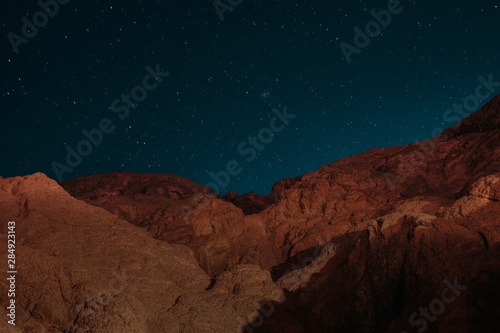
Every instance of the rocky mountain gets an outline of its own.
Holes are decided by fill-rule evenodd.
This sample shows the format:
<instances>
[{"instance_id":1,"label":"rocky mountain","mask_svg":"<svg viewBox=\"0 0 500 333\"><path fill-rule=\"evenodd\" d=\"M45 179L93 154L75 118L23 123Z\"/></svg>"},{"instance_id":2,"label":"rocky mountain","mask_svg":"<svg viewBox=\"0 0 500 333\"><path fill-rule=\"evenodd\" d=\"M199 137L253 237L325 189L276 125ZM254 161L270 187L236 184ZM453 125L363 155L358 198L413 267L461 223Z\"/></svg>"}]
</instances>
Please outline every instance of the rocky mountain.
<instances>
[{"instance_id":1,"label":"rocky mountain","mask_svg":"<svg viewBox=\"0 0 500 333\"><path fill-rule=\"evenodd\" d=\"M254 265L236 265L213 279L201 269L190 248L154 239L145 229L139 228L99 207L92 206L71 196L54 181L41 174L35 175L0 180L0 208L2 219L1 230L4 240L8 232L7 221L15 221L17 274L16 283L16 326L11 326L3 319L0 324L1 332L210 332L219 331L234 332L242 325L240 317L257 314L262 299L280 299L282 292L273 282L270 273ZM2 304L6 304L6 298L10 283L3 278L0 287ZM2 256L7 259L7 245L3 241ZM2 306L0 313L6 319L6 307Z\"/></svg>"},{"instance_id":2,"label":"rocky mountain","mask_svg":"<svg viewBox=\"0 0 500 333\"><path fill-rule=\"evenodd\" d=\"M87 176L58 184L41 174L0 180L0 228L6 238L8 221L16 221L18 273L17 325L2 327L9 332L376 332L498 332L500 328L500 134L500 95L481 109L435 138L398 147L372 150L340 160L297 178L287 178L275 184L269 196L229 193L223 197L185 178L171 175L120 173ZM5 304L9 281L0 282L0 300ZM7 249L4 245L0 250L7 258Z\"/></svg>"}]
</instances>

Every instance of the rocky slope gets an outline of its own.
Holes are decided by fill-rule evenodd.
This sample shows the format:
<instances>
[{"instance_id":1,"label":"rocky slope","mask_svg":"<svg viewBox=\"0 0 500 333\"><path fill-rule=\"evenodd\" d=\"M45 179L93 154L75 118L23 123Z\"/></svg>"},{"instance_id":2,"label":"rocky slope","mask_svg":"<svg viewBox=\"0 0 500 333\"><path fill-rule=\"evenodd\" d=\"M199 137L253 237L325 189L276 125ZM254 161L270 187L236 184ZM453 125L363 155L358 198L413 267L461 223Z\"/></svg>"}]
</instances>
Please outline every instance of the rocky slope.
<instances>
[{"instance_id":1,"label":"rocky slope","mask_svg":"<svg viewBox=\"0 0 500 333\"><path fill-rule=\"evenodd\" d=\"M20 286L26 287L19 320L34 330L63 331L69 321L74 331L118 331L125 326L129 331L158 332L235 332L245 325L248 332L497 332L500 328L500 264L499 260L500 220L500 95L478 111L432 140L386 149L376 149L332 163L300 177L285 179L275 184L269 196L229 193L224 198L202 186L178 176L117 173L84 177L62 183L62 188L42 175L0 180L1 225L4 231L8 219L19 223L20 257L23 252L25 270L36 274L20 275ZM111 297L115 303L103 305L98 296L123 268L127 266L125 288Z\"/></svg>"},{"instance_id":2,"label":"rocky slope","mask_svg":"<svg viewBox=\"0 0 500 333\"><path fill-rule=\"evenodd\" d=\"M209 189L196 184L185 178L169 175L152 175L129 173L114 173L84 177L62 183L63 187L75 197L81 199L90 204L104 208L110 212L138 226L146 228L154 238L164 241L186 245L193 249L202 268L210 275L216 275L237 264L259 264L268 269L278 263L277 255L272 251L272 247L266 226L261 222L252 223L247 221L243 212L227 199L221 197Z\"/></svg>"},{"instance_id":3,"label":"rocky slope","mask_svg":"<svg viewBox=\"0 0 500 333\"><path fill-rule=\"evenodd\" d=\"M54 181L41 174L0 180L0 222L2 239L6 238L8 221L16 221L16 259L17 265L16 326L7 325L6 319L0 322L0 332L212 332L217 331L234 332L243 325L240 318L256 316L259 307L258 302L264 299L277 300L281 299L281 290L274 285L269 272L252 265L238 265L212 279L201 269L191 250L183 245L174 245L152 238L148 232L125 221L101 208L89 205L72 197ZM8 284L4 277L0 283L1 317L5 319ZM7 245L2 241L1 255L7 259Z\"/></svg>"}]
</instances>

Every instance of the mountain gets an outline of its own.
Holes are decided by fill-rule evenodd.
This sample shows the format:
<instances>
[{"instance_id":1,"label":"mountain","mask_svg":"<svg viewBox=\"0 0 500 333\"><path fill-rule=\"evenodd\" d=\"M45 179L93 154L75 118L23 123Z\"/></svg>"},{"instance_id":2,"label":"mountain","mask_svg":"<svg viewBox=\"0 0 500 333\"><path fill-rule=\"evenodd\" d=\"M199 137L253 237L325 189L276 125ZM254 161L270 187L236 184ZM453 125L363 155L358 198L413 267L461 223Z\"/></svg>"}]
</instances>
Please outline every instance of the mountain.
<instances>
[{"instance_id":1,"label":"mountain","mask_svg":"<svg viewBox=\"0 0 500 333\"><path fill-rule=\"evenodd\" d=\"M16 221L18 273L17 326L4 328L17 332L239 332L277 332L498 332L500 328L500 126L500 96L496 96L481 109L435 138L398 147L371 150L324 166L313 172L277 182L268 196L230 192L224 197L183 177L122 172L83 177L58 184L41 174L0 180L1 235L7 236L8 221ZM8 285L5 279L0 285L1 304L6 304ZM7 257L6 246L0 250Z\"/></svg>"},{"instance_id":2,"label":"mountain","mask_svg":"<svg viewBox=\"0 0 500 333\"><path fill-rule=\"evenodd\" d=\"M6 307L2 306L0 312L2 318L0 330L6 332L193 332L235 331L241 324L241 318L259 310L259 300L281 298L281 290L274 285L269 272L253 265L238 265L212 279L201 269L191 250L187 247L156 240L144 229L134 226L101 208L89 205L72 197L54 181L39 173L31 176L11 178L0 180L0 203L2 234L7 239L8 221L15 221L16 249L16 326L7 325ZM3 278L0 287L2 305L7 303L6 297L10 284ZM2 256L7 259L7 243L2 241Z\"/></svg>"}]
</instances>

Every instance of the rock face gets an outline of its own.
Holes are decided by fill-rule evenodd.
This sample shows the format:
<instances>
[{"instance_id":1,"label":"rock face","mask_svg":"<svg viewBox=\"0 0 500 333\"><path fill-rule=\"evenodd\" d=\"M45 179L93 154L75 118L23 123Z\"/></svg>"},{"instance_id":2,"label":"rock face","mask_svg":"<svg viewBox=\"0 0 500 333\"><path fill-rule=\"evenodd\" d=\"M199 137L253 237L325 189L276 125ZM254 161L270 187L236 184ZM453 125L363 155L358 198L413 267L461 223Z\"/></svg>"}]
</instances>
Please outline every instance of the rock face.
<instances>
[{"instance_id":1,"label":"rock face","mask_svg":"<svg viewBox=\"0 0 500 333\"><path fill-rule=\"evenodd\" d=\"M204 186L198 185L185 178L169 175L152 175L129 173L117 173L84 177L62 183L63 187L75 197L93 205L102 207L117 216L149 231L151 235L157 239L173 243L186 245L193 249L202 268L212 277L237 264L259 264L268 269L278 263L278 257L274 252L266 226L261 222L254 223L247 221L241 209Z\"/></svg>"},{"instance_id":2,"label":"rock face","mask_svg":"<svg viewBox=\"0 0 500 333\"><path fill-rule=\"evenodd\" d=\"M40 173L31 176L4 179L0 181L1 234L6 238L8 221L16 221L16 259L17 265L16 326L7 325L6 320L1 321L0 332L212 332L216 331L235 332L244 324L240 318L253 318L257 316L260 300L280 300L281 290L274 285L270 273L256 266L238 265L213 280L201 269L191 249L182 245L174 245L154 239L146 230L135 226L102 209L73 198L54 181ZM6 297L9 286L3 278L0 283L1 317L6 318ZM2 241L1 251L3 258L7 258L7 245Z\"/></svg>"},{"instance_id":3,"label":"rock face","mask_svg":"<svg viewBox=\"0 0 500 333\"><path fill-rule=\"evenodd\" d=\"M273 199L269 196L265 196L252 193L247 193L240 196L234 191L231 191L226 194L225 199L229 202L233 203L236 207L240 208L245 215L250 215L259 213L269 206L273 203Z\"/></svg>"},{"instance_id":4,"label":"rock face","mask_svg":"<svg viewBox=\"0 0 500 333\"><path fill-rule=\"evenodd\" d=\"M499 95L474 114L431 140L387 149L376 149L340 160L297 178L288 178L276 183L269 196L229 193L224 198L202 186L178 176L116 173L84 177L58 184L41 175L0 180L0 222L5 234L7 221L16 220L18 227L19 270L31 273L19 275L19 331L52 332L238 332L245 326L247 332L494 332L500 331L500 127L500 99ZM0 284L0 295L5 295L7 284Z\"/></svg>"}]
</instances>

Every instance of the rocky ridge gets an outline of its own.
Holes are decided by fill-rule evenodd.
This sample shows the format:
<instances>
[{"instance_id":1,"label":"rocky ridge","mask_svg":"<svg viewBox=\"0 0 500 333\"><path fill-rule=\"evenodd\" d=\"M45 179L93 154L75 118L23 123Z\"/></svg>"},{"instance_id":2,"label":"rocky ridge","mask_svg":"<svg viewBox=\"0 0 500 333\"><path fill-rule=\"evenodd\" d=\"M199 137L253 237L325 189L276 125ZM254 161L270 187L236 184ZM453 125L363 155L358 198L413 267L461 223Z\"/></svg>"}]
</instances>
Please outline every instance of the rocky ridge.
<instances>
[{"instance_id":1,"label":"rocky ridge","mask_svg":"<svg viewBox=\"0 0 500 333\"><path fill-rule=\"evenodd\" d=\"M434 139L386 149L375 149L343 159L296 178L287 178L275 184L269 196L229 193L224 198L202 186L178 176L119 173L89 176L57 184L41 175L0 180L0 202L3 232L8 219L19 219L21 244L20 255L32 257L27 270L40 272L19 283L30 288L24 301L22 322L49 332L60 332L66 320L79 328L97 325L106 332L118 327L147 332L234 332L234 328L248 324L247 331L278 332L411 332L424 327L430 331L495 332L500 328L500 289L496 284L500 277L499 246L500 222L500 95L480 110ZM97 294L119 271L120 267L134 267L138 275L131 274L115 308L100 305ZM421 314L412 322L412 315L442 296L444 288L455 294L455 299L427 317ZM62 305L53 309L37 291L44 286L50 295L62 295L65 289ZM139 307L147 309L147 315L123 316ZM47 274L55 284L40 283ZM450 289L449 284L462 286L466 289Z\"/></svg>"}]
</instances>

